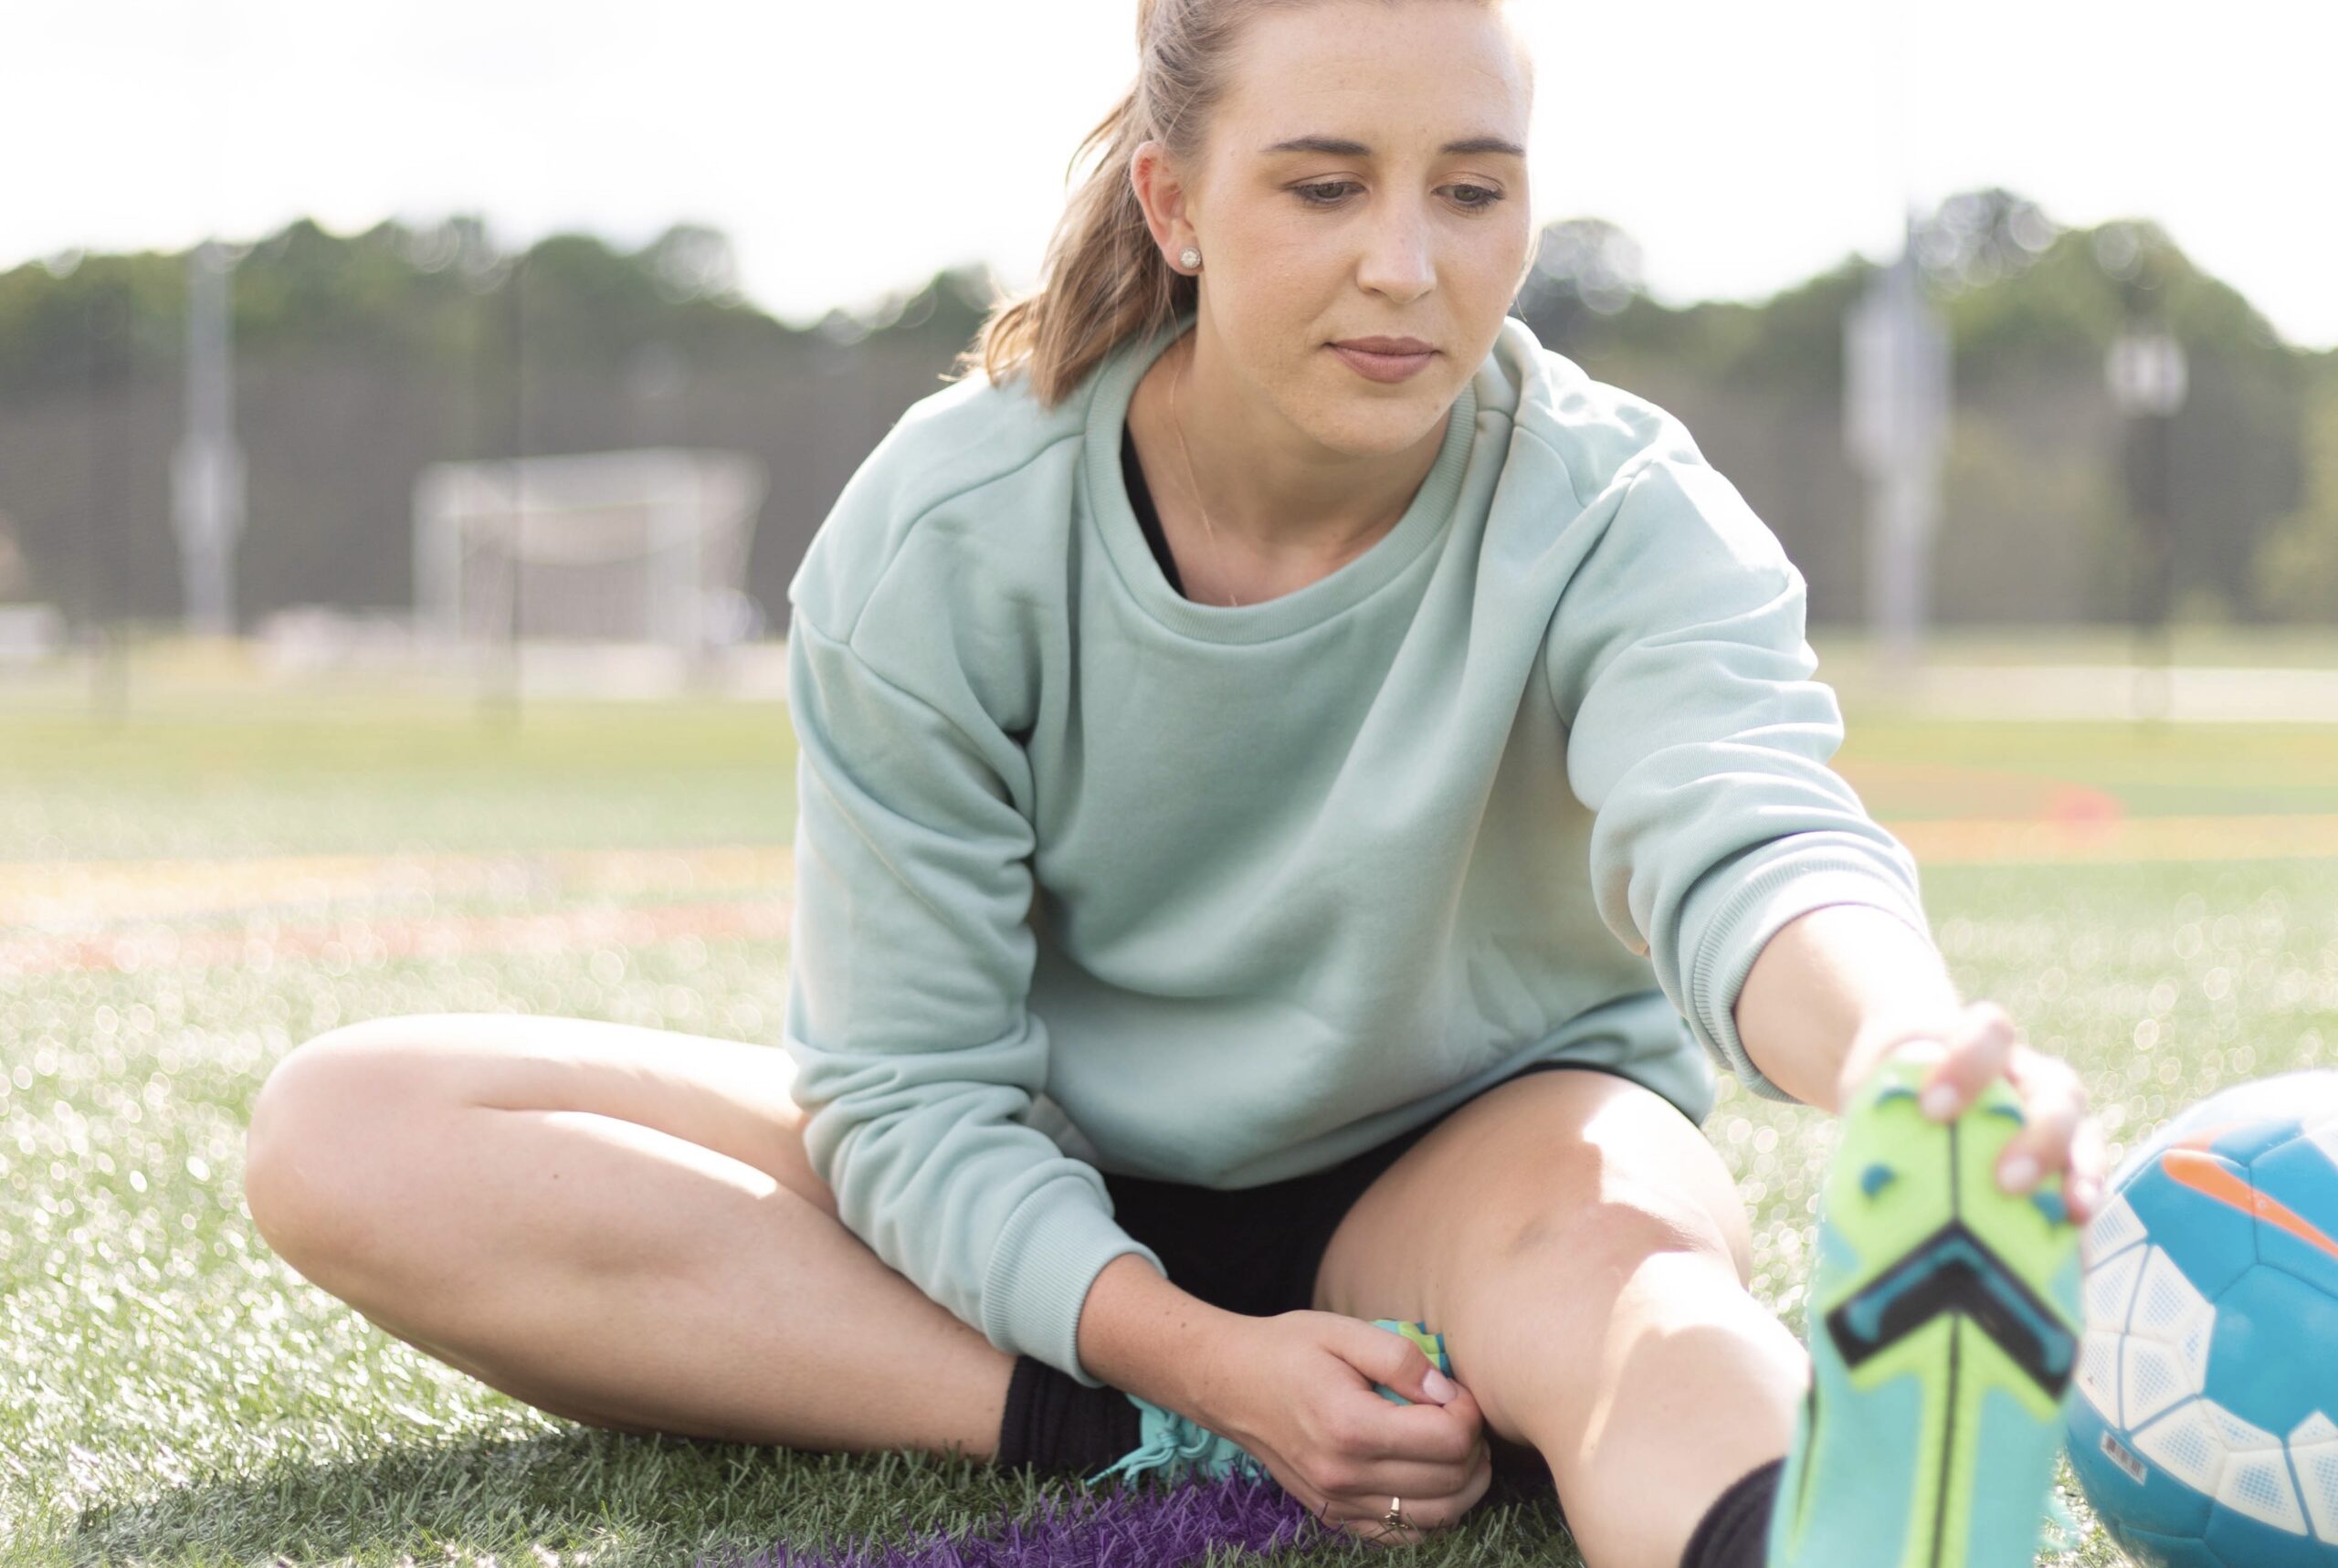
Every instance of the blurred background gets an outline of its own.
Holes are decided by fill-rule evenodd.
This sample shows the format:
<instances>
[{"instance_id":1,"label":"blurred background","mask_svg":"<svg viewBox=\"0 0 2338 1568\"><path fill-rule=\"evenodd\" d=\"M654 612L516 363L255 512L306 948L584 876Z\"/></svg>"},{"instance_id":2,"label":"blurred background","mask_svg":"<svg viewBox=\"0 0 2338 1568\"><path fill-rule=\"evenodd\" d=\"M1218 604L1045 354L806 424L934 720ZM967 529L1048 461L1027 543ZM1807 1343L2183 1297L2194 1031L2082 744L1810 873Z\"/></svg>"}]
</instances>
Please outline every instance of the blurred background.
<instances>
[{"instance_id":1,"label":"blurred background","mask_svg":"<svg viewBox=\"0 0 2338 1568\"><path fill-rule=\"evenodd\" d=\"M906 405L931 391L995 294L1035 281L1072 145L1126 84L1131 5L837 9L424 3L397 8L191 0L66 8L33 20L0 71L14 159L0 254L0 659L26 675L185 635L241 638L238 657L282 673L361 664L514 679L510 645L544 643L544 679L768 687L790 574L844 480ZM2317 132L2304 72L2337 40L2327 7L2258 0L2206 41L2099 5L1906 9L1815 4L1756 21L1716 5L1657 5L1625 20L1524 4L1542 75L1532 154L1540 264L1515 307L1547 345L1680 415L1786 544L1808 579L1813 625L1872 632L1908 656L1933 631L2204 627L2307 632L2338 618L2338 299L2328 286L2338 218L2297 179Z\"/></svg>"},{"instance_id":2,"label":"blurred background","mask_svg":"<svg viewBox=\"0 0 2338 1568\"><path fill-rule=\"evenodd\" d=\"M995 298L1035 283L1073 149L1133 71L1132 0L808 5L94 0L12 16L0 74L0 1345L63 1347L0 1360L0 1542L32 1561L382 1560L669 1561L726 1532L767 1542L858 1476L632 1443L532 1411L388 1336L298 1279L253 1233L237 1180L251 1096L285 1051L343 1021L444 1010L566 1013L774 1045L785 1002L795 753L783 701L787 582L846 479L907 405L932 392ZM2338 13L2307 0L2227 0L2211 27L2130 5L1667 0L1604 8L1518 0L1539 64L1532 171L1540 259L1514 310L1550 348L1678 415L1785 544L1809 583L1810 637L1849 718L1838 770L1919 857L1936 931L1967 994L1993 997L2086 1074L2115 1151L2226 1082L2326 1059L2338 1011L2338 211L2327 199L2326 83ZM1759 1289L1797 1327L1807 1227L1829 1129L1727 1086L1710 1126L1759 1218ZM995 1501L979 1473L932 1470L942 1514Z\"/></svg>"}]
</instances>

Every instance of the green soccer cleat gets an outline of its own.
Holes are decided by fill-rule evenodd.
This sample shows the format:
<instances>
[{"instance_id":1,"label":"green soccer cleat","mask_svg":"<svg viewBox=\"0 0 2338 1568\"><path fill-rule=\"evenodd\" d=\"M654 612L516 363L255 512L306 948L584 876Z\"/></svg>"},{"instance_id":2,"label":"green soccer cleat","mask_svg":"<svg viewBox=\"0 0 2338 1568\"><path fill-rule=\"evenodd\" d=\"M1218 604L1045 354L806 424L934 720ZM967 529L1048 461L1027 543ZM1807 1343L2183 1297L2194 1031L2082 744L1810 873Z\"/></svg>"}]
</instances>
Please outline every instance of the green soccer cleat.
<instances>
[{"instance_id":1,"label":"green soccer cleat","mask_svg":"<svg viewBox=\"0 0 2338 1568\"><path fill-rule=\"evenodd\" d=\"M1409 1340L1423 1352L1437 1371L1449 1377L1452 1371L1443 1334L1430 1331L1425 1323L1402 1321L1385 1318L1374 1321L1375 1326L1394 1331ZM1374 1389L1385 1398L1402 1405L1414 1403L1384 1384L1374 1384Z\"/></svg>"},{"instance_id":2,"label":"green soccer cleat","mask_svg":"<svg viewBox=\"0 0 2338 1568\"><path fill-rule=\"evenodd\" d=\"M1929 1061L1893 1057L1852 1097L1821 1195L1817 1251L1806 1309L1813 1377L1781 1479L1766 1548L1768 1568L2025 1568L2034 1562L2063 1429L2061 1405L2074 1368L2081 1315L2079 1230L2065 1212L2059 1173L2017 1195L1997 1186L1995 1163L2025 1120L2017 1093L2002 1078L1991 1082L1958 1119L1943 1125L1923 1115L1917 1098Z\"/></svg>"},{"instance_id":3,"label":"green soccer cleat","mask_svg":"<svg viewBox=\"0 0 2338 1568\"><path fill-rule=\"evenodd\" d=\"M1254 1479L1272 1479L1263 1464L1230 1438L1216 1434L1184 1415L1129 1394L1140 1412L1140 1445L1110 1468L1084 1479L1090 1487L1114 1475L1132 1477L1154 1470L1172 1477L1185 1474L1212 1479L1237 1473ZM1374 1325L1403 1335L1423 1350L1438 1370L1449 1375L1451 1371L1442 1335L1429 1331L1425 1324L1381 1318ZM1375 1384L1374 1388L1385 1398L1402 1404L1413 1403L1383 1384Z\"/></svg>"}]
</instances>

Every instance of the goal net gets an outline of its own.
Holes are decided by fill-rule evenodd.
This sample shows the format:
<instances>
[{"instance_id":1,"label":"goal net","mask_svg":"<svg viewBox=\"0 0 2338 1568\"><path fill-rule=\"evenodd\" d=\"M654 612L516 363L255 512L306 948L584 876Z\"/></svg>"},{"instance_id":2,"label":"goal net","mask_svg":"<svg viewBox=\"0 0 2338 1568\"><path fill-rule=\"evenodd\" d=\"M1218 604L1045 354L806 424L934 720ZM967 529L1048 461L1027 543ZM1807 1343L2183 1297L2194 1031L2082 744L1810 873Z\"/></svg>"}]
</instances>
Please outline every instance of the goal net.
<instances>
[{"instance_id":1,"label":"goal net","mask_svg":"<svg viewBox=\"0 0 2338 1568\"><path fill-rule=\"evenodd\" d=\"M754 609L743 588L749 546L768 481L762 463L748 454L719 450L652 448L428 465L416 478L413 494L415 610L417 637L444 644L498 642L509 639L655 644L692 653L738 641L753 630Z\"/></svg>"}]
</instances>

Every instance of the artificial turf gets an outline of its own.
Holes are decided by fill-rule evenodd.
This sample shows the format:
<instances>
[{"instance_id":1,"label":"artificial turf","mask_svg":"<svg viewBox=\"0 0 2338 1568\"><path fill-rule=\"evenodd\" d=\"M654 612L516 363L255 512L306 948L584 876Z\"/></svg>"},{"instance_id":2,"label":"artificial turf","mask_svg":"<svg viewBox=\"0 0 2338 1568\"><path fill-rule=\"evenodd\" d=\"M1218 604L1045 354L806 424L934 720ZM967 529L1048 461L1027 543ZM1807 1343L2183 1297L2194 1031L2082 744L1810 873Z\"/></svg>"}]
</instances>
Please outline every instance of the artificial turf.
<instances>
[{"instance_id":1,"label":"artificial turf","mask_svg":"<svg viewBox=\"0 0 2338 1568\"><path fill-rule=\"evenodd\" d=\"M0 1563L147 1563L788 1564L831 1547L909 1552L937 1537L1029 1530L1076 1490L934 1455L827 1455L599 1430L532 1410L387 1335L291 1271L255 1232L240 1187L243 1131L261 1079L285 1051L334 1024L400 1013L505 1010L592 1016L775 1045L786 989L785 938L719 926L628 942L590 923L623 907L785 902L766 860L658 859L657 850L786 845L793 823L793 745L782 707L731 702L530 704L516 728L448 699L176 694L168 704L134 699L119 721L54 703L0 711ZM2007 1005L2032 1042L2080 1066L2118 1152L2196 1097L2248 1076L2328 1061L2338 1049L2338 877L2330 858L1925 862L1925 901L1962 990ZM1857 715L1839 764L1880 818L1919 826L1954 814L1960 795L1937 769L1970 767L2104 791L2133 813L2338 813L2338 758L2327 730L1923 725ZM1725 1082L1708 1128L1755 1214L1755 1290L1798 1331L1811 1214L1832 1131L1819 1113L1755 1100ZM1406 1556L1422 1563L1575 1563L1547 1507L1489 1506ZM527 914L574 916L552 940L387 943L391 925ZM280 887L140 900L172 861L288 863ZM1343 1540L1259 1553L1225 1544L1192 1562L1380 1561L1379 1548ZM242 936L228 960L173 957L186 931L224 927ZM589 872L588 851L637 851L622 878ZM2063 1564L2122 1562L2094 1530ZM380 875L301 877L298 857ZM74 938L68 957L26 935Z\"/></svg>"}]
</instances>

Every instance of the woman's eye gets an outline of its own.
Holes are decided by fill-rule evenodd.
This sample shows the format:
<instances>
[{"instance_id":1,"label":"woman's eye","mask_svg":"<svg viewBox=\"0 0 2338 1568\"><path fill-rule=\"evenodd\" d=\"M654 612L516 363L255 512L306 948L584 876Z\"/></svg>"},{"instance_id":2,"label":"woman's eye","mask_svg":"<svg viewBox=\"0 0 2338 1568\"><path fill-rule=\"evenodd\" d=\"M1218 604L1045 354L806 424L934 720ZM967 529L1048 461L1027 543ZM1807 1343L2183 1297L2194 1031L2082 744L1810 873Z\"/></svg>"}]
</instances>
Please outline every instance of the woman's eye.
<instances>
[{"instance_id":1,"label":"woman's eye","mask_svg":"<svg viewBox=\"0 0 2338 1568\"><path fill-rule=\"evenodd\" d=\"M1353 188L1354 182L1330 182L1307 184L1294 187L1310 205L1336 205L1336 198L1318 196L1310 193L1322 192L1334 192Z\"/></svg>"},{"instance_id":2,"label":"woman's eye","mask_svg":"<svg viewBox=\"0 0 2338 1568\"><path fill-rule=\"evenodd\" d=\"M1316 182L1293 188L1308 205L1326 207L1338 205L1341 198L1335 195L1320 195L1313 193L1337 193L1357 188L1355 181ZM1505 199L1502 192L1490 188L1464 184L1446 187L1458 193L1469 193L1480 199L1459 200L1456 204L1469 210L1484 210Z\"/></svg>"}]
</instances>

